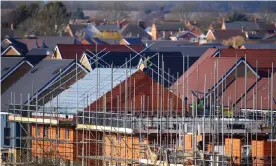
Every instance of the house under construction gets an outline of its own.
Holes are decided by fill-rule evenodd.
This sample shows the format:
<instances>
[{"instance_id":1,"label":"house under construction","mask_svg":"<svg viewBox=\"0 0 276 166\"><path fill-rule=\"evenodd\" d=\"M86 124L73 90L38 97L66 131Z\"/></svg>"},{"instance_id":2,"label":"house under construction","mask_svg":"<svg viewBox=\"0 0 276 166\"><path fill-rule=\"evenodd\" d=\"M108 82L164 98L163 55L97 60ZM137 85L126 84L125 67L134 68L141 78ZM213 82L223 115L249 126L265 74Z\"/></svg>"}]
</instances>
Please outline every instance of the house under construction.
<instances>
[{"instance_id":1,"label":"house under construction","mask_svg":"<svg viewBox=\"0 0 276 166\"><path fill-rule=\"evenodd\" d=\"M276 74L274 64L276 64L276 50L254 50L220 49L210 48L195 61L188 55L180 55L176 57L167 58L161 53L152 53L148 57L146 51L136 52L134 56L124 56L117 60L107 60L109 52L99 54L91 51L87 58L92 70L86 70L80 63L74 63L75 69L58 71L56 79L38 93L34 92L23 93L19 94L11 91L7 91L10 100L8 108L8 120L19 126L19 134L10 138L18 141L13 147L16 151L16 155L5 160L7 165L25 165L50 159L58 165L106 166L115 165L156 165L160 166L209 165L276 165L276 82ZM177 71L174 75L171 71ZM174 58L178 58L177 63ZM119 53L116 58L120 57Z\"/></svg>"}]
</instances>

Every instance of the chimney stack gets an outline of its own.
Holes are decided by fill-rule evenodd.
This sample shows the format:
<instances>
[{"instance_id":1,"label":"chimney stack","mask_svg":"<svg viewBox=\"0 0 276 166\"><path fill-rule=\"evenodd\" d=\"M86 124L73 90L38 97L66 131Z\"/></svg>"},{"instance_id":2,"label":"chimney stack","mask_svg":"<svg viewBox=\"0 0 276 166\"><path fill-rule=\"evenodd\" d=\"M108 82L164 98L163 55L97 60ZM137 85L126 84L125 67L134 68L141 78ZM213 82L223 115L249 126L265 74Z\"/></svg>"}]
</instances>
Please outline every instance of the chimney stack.
<instances>
[{"instance_id":1,"label":"chimney stack","mask_svg":"<svg viewBox=\"0 0 276 166\"><path fill-rule=\"evenodd\" d=\"M245 30L243 25L242 28L242 32L246 31Z\"/></svg>"},{"instance_id":2,"label":"chimney stack","mask_svg":"<svg viewBox=\"0 0 276 166\"><path fill-rule=\"evenodd\" d=\"M254 19L255 23L258 23L258 17L256 15Z\"/></svg>"},{"instance_id":3,"label":"chimney stack","mask_svg":"<svg viewBox=\"0 0 276 166\"><path fill-rule=\"evenodd\" d=\"M225 23L226 19L224 16L222 19L222 23Z\"/></svg>"}]
</instances>

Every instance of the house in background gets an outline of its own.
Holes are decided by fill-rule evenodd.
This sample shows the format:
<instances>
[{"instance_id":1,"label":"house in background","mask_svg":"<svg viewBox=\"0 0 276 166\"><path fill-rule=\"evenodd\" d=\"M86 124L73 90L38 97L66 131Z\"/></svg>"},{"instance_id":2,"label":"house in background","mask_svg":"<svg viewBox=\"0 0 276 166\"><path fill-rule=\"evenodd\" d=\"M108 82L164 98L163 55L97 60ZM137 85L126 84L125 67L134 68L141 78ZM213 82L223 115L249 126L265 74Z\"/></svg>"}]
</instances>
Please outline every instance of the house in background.
<instances>
[{"instance_id":1,"label":"house in background","mask_svg":"<svg viewBox=\"0 0 276 166\"><path fill-rule=\"evenodd\" d=\"M194 43L198 43L199 41L199 37L201 37L189 31L179 31L181 32L177 32L169 38L172 40L183 40Z\"/></svg>"},{"instance_id":2,"label":"house in background","mask_svg":"<svg viewBox=\"0 0 276 166\"><path fill-rule=\"evenodd\" d=\"M276 28L274 24L270 24L259 21L258 17L257 19L256 17L254 21L239 21L229 22L225 22L225 18L223 21L221 29L224 30L241 30L241 31L246 33L249 38L252 37L252 38L260 36L264 37L267 34L273 34L276 32Z\"/></svg>"},{"instance_id":3,"label":"house in background","mask_svg":"<svg viewBox=\"0 0 276 166\"><path fill-rule=\"evenodd\" d=\"M151 36L143 29L138 25L136 24L130 23L126 25L118 32L125 38L134 37L138 38L147 39L151 39Z\"/></svg>"},{"instance_id":4,"label":"house in background","mask_svg":"<svg viewBox=\"0 0 276 166\"><path fill-rule=\"evenodd\" d=\"M247 39L245 32L243 32L240 30L209 30L206 35L206 40L209 42L222 42L223 40L227 40L231 38L237 36L241 36L245 38L243 39Z\"/></svg>"},{"instance_id":5,"label":"house in background","mask_svg":"<svg viewBox=\"0 0 276 166\"><path fill-rule=\"evenodd\" d=\"M162 22L158 23L153 23L151 30L152 38L154 40L158 40L162 39L165 40L169 40L171 36L177 32L181 31L185 31L189 30L185 24L185 22Z\"/></svg>"},{"instance_id":6,"label":"house in background","mask_svg":"<svg viewBox=\"0 0 276 166\"><path fill-rule=\"evenodd\" d=\"M33 67L34 66L23 57L1 57L1 94L2 94L19 79Z\"/></svg>"},{"instance_id":7,"label":"house in background","mask_svg":"<svg viewBox=\"0 0 276 166\"><path fill-rule=\"evenodd\" d=\"M47 48L46 43L45 45L44 40L35 38L25 38L27 39L19 38L7 38L9 39L4 39L2 42L2 46L3 44L7 46L8 46L2 53L1 55L3 56L8 55L14 55L19 56L24 55L29 51L34 48Z\"/></svg>"},{"instance_id":8,"label":"house in background","mask_svg":"<svg viewBox=\"0 0 276 166\"><path fill-rule=\"evenodd\" d=\"M125 38L120 41L120 44L123 45L144 45L144 44L141 39L142 38L136 37L127 37L129 38Z\"/></svg>"},{"instance_id":9,"label":"house in background","mask_svg":"<svg viewBox=\"0 0 276 166\"><path fill-rule=\"evenodd\" d=\"M256 44L244 44L239 48L242 49L276 49L276 44L270 43L265 44L267 43L258 43Z\"/></svg>"}]
</instances>

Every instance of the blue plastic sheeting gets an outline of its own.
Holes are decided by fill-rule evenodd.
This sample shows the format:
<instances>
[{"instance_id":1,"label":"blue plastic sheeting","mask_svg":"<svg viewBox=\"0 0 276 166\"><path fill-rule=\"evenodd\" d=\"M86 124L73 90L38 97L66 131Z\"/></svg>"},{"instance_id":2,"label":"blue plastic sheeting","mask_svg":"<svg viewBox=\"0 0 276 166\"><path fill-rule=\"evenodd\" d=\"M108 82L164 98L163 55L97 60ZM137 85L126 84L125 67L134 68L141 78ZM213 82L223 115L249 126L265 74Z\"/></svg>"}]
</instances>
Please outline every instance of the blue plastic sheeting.
<instances>
[{"instance_id":1,"label":"blue plastic sheeting","mask_svg":"<svg viewBox=\"0 0 276 166\"><path fill-rule=\"evenodd\" d=\"M52 107L58 108L58 112L63 113L77 113L77 110L81 111L85 108L90 104L105 94L109 91L114 87L124 81L128 77L130 76L138 70L137 68L128 69L124 68L97 68L87 74L83 78L72 85L67 89L54 98L50 101L44 105L44 110L54 110L50 108ZM42 108L39 110L42 111ZM113 82L112 80L113 77Z\"/></svg>"}]
</instances>

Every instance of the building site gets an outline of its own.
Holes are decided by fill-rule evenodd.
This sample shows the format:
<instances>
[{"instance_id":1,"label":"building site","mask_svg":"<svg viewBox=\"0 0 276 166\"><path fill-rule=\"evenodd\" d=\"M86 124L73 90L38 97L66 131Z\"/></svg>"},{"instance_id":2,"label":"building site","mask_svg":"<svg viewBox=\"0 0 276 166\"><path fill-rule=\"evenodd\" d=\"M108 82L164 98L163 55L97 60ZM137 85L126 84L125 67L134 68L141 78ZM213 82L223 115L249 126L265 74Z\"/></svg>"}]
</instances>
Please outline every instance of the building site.
<instances>
[{"instance_id":1,"label":"building site","mask_svg":"<svg viewBox=\"0 0 276 166\"><path fill-rule=\"evenodd\" d=\"M276 166L276 49L248 49L193 47L177 51L151 51L149 47L154 46L154 42L144 47L129 45L92 45L58 44L52 55L42 59L38 63L29 57L2 57L1 94L1 132L5 133L3 139L6 148L1 148L1 165L23 165L88 166L241 166Z\"/></svg>"}]
</instances>

